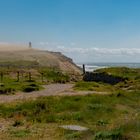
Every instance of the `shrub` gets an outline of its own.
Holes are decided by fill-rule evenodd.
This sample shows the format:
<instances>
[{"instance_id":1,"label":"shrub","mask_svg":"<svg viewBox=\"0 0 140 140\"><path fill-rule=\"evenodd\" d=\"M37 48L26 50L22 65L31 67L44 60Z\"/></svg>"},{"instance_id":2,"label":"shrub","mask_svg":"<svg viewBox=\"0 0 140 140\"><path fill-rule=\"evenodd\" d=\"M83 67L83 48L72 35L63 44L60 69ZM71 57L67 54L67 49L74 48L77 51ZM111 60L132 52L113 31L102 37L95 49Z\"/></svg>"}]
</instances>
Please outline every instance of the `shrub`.
<instances>
[{"instance_id":1,"label":"shrub","mask_svg":"<svg viewBox=\"0 0 140 140\"><path fill-rule=\"evenodd\" d=\"M69 140L73 139L71 140L81 139L82 137L82 133L80 132L68 131L68 133L67 131L65 135L66 139L71 139Z\"/></svg>"},{"instance_id":2,"label":"shrub","mask_svg":"<svg viewBox=\"0 0 140 140\"><path fill-rule=\"evenodd\" d=\"M117 129L119 130L105 131L101 131L95 134L95 140L122 140L122 134L121 130Z\"/></svg>"},{"instance_id":3,"label":"shrub","mask_svg":"<svg viewBox=\"0 0 140 140\"><path fill-rule=\"evenodd\" d=\"M15 137L25 137L29 135L30 134L30 130L24 129L23 130L19 130L11 131L10 134Z\"/></svg>"},{"instance_id":4,"label":"shrub","mask_svg":"<svg viewBox=\"0 0 140 140\"><path fill-rule=\"evenodd\" d=\"M102 120L98 120L97 123L97 125L102 126L104 126L108 124L108 121Z\"/></svg>"},{"instance_id":5,"label":"shrub","mask_svg":"<svg viewBox=\"0 0 140 140\"><path fill-rule=\"evenodd\" d=\"M34 84L31 84L23 86L22 90L23 92L27 92L38 91L39 90L39 86L38 85L33 83Z\"/></svg>"},{"instance_id":6,"label":"shrub","mask_svg":"<svg viewBox=\"0 0 140 140\"><path fill-rule=\"evenodd\" d=\"M18 126L22 126L23 124L23 122L19 120L15 120L15 121L12 126L17 127Z\"/></svg>"},{"instance_id":7,"label":"shrub","mask_svg":"<svg viewBox=\"0 0 140 140\"><path fill-rule=\"evenodd\" d=\"M15 92L15 89L11 88L2 87L0 90L0 94L10 94Z\"/></svg>"}]
</instances>

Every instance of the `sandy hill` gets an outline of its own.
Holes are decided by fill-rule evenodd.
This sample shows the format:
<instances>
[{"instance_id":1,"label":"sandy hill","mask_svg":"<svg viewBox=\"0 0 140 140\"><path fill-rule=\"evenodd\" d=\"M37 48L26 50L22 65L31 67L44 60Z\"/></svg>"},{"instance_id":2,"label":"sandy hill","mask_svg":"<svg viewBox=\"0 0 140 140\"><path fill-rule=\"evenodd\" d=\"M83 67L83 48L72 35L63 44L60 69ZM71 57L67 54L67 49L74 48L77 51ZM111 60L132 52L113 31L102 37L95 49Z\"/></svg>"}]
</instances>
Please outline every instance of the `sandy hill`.
<instances>
[{"instance_id":1,"label":"sandy hill","mask_svg":"<svg viewBox=\"0 0 140 140\"><path fill-rule=\"evenodd\" d=\"M17 65L21 66L25 64L25 62L30 62L30 65L35 65L49 67L55 67L61 69L63 71L70 72L79 73L82 71L73 63L72 59L69 58L65 56L59 52L52 52L41 50L29 48L24 46L12 45L0 45L0 65L2 66L8 64L19 64Z\"/></svg>"}]
</instances>

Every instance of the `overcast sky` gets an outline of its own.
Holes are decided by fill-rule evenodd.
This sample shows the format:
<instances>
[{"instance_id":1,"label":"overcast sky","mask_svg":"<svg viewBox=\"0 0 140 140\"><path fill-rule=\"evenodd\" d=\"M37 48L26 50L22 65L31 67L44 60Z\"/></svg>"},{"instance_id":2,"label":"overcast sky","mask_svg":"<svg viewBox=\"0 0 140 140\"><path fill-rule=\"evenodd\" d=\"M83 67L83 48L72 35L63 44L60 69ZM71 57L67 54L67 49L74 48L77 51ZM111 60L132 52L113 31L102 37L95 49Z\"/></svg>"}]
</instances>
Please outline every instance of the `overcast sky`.
<instances>
[{"instance_id":1,"label":"overcast sky","mask_svg":"<svg viewBox=\"0 0 140 140\"><path fill-rule=\"evenodd\" d=\"M138 0L0 0L0 44L7 43L19 43L23 44L27 43L31 41L34 47L56 51L60 51L65 54L74 59L75 62L140 62L140 1Z\"/></svg>"}]
</instances>

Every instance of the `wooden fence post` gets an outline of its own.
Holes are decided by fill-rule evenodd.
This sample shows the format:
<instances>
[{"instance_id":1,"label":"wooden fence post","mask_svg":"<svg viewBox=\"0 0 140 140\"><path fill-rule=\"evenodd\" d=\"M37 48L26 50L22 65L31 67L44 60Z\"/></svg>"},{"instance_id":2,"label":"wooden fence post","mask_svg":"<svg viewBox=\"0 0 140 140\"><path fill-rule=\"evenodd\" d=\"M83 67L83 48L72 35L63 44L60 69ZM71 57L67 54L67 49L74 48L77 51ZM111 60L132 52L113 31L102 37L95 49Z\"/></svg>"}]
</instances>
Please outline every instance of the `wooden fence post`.
<instances>
[{"instance_id":1,"label":"wooden fence post","mask_svg":"<svg viewBox=\"0 0 140 140\"><path fill-rule=\"evenodd\" d=\"M43 84L44 78L43 80L44 76L43 71L41 74L41 79Z\"/></svg>"},{"instance_id":2,"label":"wooden fence post","mask_svg":"<svg viewBox=\"0 0 140 140\"><path fill-rule=\"evenodd\" d=\"M83 63L83 74L85 74L85 65Z\"/></svg>"},{"instance_id":3,"label":"wooden fence post","mask_svg":"<svg viewBox=\"0 0 140 140\"><path fill-rule=\"evenodd\" d=\"M18 83L20 79L19 76L19 70L17 73L17 81Z\"/></svg>"},{"instance_id":4,"label":"wooden fence post","mask_svg":"<svg viewBox=\"0 0 140 140\"><path fill-rule=\"evenodd\" d=\"M1 72L0 74L1 84L3 81L3 72Z\"/></svg>"},{"instance_id":5,"label":"wooden fence post","mask_svg":"<svg viewBox=\"0 0 140 140\"><path fill-rule=\"evenodd\" d=\"M33 80L32 79L31 72L29 72L29 81Z\"/></svg>"}]
</instances>

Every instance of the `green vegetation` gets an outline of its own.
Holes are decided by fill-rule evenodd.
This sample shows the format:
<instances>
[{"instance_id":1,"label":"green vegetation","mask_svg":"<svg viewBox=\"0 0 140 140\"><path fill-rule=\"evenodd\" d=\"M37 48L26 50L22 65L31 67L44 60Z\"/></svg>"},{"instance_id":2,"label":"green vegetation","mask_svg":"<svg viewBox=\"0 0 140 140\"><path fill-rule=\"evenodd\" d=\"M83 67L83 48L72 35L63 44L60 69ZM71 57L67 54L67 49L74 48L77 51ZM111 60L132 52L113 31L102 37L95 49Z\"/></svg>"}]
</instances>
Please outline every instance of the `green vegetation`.
<instances>
[{"instance_id":1,"label":"green vegetation","mask_svg":"<svg viewBox=\"0 0 140 140\"><path fill-rule=\"evenodd\" d=\"M105 72L115 76L119 76L125 78L127 78L131 80L133 79L134 80L139 79L140 81L139 76L140 78L140 69L136 68L138 69L123 67L113 67L109 68L105 68L96 70L96 72Z\"/></svg>"},{"instance_id":2,"label":"green vegetation","mask_svg":"<svg viewBox=\"0 0 140 140\"><path fill-rule=\"evenodd\" d=\"M129 79L114 85L98 82L86 82L82 81L76 82L74 87L75 91L96 91L101 93L105 92L110 94L91 94L83 96L76 95L74 96L60 96L44 97L33 100L4 104L0 104L0 119L5 120L8 124L4 131L0 131L0 139L4 139L8 140L9 136L14 139L32 139L36 140L38 139L63 140L130 140L136 140L140 139L140 77L140 69L116 68L107 68L109 69L96 70L117 76L121 76ZM31 72L31 76L27 70L21 75L18 80L18 73L9 72L11 73L4 73L2 81L0 88L4 90L10 88L15 91L22 90L20 91L28 92L41 89L41 85L45 83L52 83L56 82L63 83L68 82L71 78L66 74L59 71L60 70L43 68ZM66 125L68 124L80 125L89 128L86 132L79 131L65 130L59 127L61 125Z\"/></svg>"},{"instance_id":3,"label":"green vegetation","mask_svg":"<svg viewBox=\"0 0 140 140\"><path fill-rule=\"evenodd\" d=\"M110 131L104 131L98 132L95 136L95 140L120 140L124 139L122 136L122 132L119 130L114 130Z\"/></svg>"},{"instance_id":4,"label":"green vegetation","mask_svg":"<svg viewBox=\"0 0 140 140\"><path fill-rule=\"evenodd\" d=\"M122 92L120 97L116 94L102 95L94 95L80 96L66 97L68 96L62 97L50 97L40 98L35 101L28 101L21 103L15 103L12 105L0 105L0 114L1 118L5 118L9 120L15 120L13 127L18 127L22 125L22 127L29 123L33 125L40 123L43 124L55 125L57 127L62 124L76 124L84 126L90 129L86 132L79 132L63 130L54 129L55 133L59 134L57 139L84 139L88 138L89 140L93 139L98 140L103 139L118 140L123 140L136 139L140 137L140 112L139 108L140 104L140 92ZM31 131L30 135L32 136L34 135Z\"/></svg>"},{"instance_id":5,"label":"green vegetation","mask_svg":"<svg viewBox=\"0 0 140 140\"><path fill-rule=\"evenodd\" d=\"M20 68L25 69L29 68L27 69L31 68L35 68L39 67L39 63L37 61L33 61L19 60L21 61L16 60L14 61L0 61L0 64L4 70L6 68L11 69L15 69Z\"/></svg>"},{"instance_id":6,"label":"green vegetation","mask_svg":"<svg viewBox=\"0 0 140 140\"><path fill-rule=\"evenodd\" d=\"M42 84L36 81L20 81L18 82L14 79L9 78L5 77L5 79L3 81L2 85L0 87L0 93L3 94L9 94L13 93L12 94L16 92L16 91L20 91L27 92L34 91L42 89L41 85Z\"/></svg>"},{"instance_id":7,"label":"green vegetation","mask_svg":"<svg viewBox=\"0 0 140 140\"><path fill-rule=\"evenodd\" d=\"M109 92L113 91L114 88L112 88L114 87L109 84L102 83L92 82L91 82L80 81L76 83L74 88L75 90L86 91L98 91L105 92L109 91Z\"/></svg>"},{"instance_id":8,"label":"green vegetation","mask_svg":"<svg viewBox=\"0 0 140 140\"><path fill-rule=\"evenodd\" d=\"M30 133L30 131L26 129L22 129L24 130L18 130L10 131L11 136L14 137L22 138L28 136Z\"/></svg>"},{"instance_id":9,"label":"green vegetation","mask_svg":"<svg viewBox=\"0 0 140 140\"><path fill-rule=\"evenodd\" d=\"M31 83L27 85L24 85L22 88L23 93L24 92L28 92L37 91L40 89L40 86L35 83Z\"/></svg>"},{"instance_id":10,"label":"green vegetation","mask_svg":"<svg viewBox=\"0 0 140 140\"><path fill-rule=\"evenodd\" d=\"M27 92L36 91L42 89L42 85L44 84L53 83L65 83L70 81L70 77L66 74L62 73L62 71L55 69L49 68L31 69L18 69L13 67L11 68L1 68L0 73L0 94L12 94L16 92L16 91L20 91Z\"/></svg>"},{"instance_id":11,"label":"green vegetation","mask_svg":"<svg viewBox=\"0 0 140 140\"><path fill-rule=\"evenodd\" d=\"M46 69L42 69L41 68L40 73L43 74L44 78L45 78L49 81L57 83L65 83L70 81L70 78L68 74L65 74L63 73L59 70L55 69L45 68Z\"/></svg>"},{"instance_id":12,"label":"green vegetation","mask_svg":"<svg viewBox=\"0 0 140 140\"><path fill-rule=\"evenodd\" d=\"M140 89L140 69L132 69L124 67L113 67L111 68L107 68L96 70L96 72L101 73L99 72L104 73L106 73L110 75L118 76L123 78L127 78L128 79L123 82L120 82L112 86L113 85L103 83L101 82L88 82L80 81L75 84L75 90L80 90L80 91L84 90L93 91L101 91L106 92L106 91L110 92L129 91L139 91Z\"/></svg>"}]
</instances>

